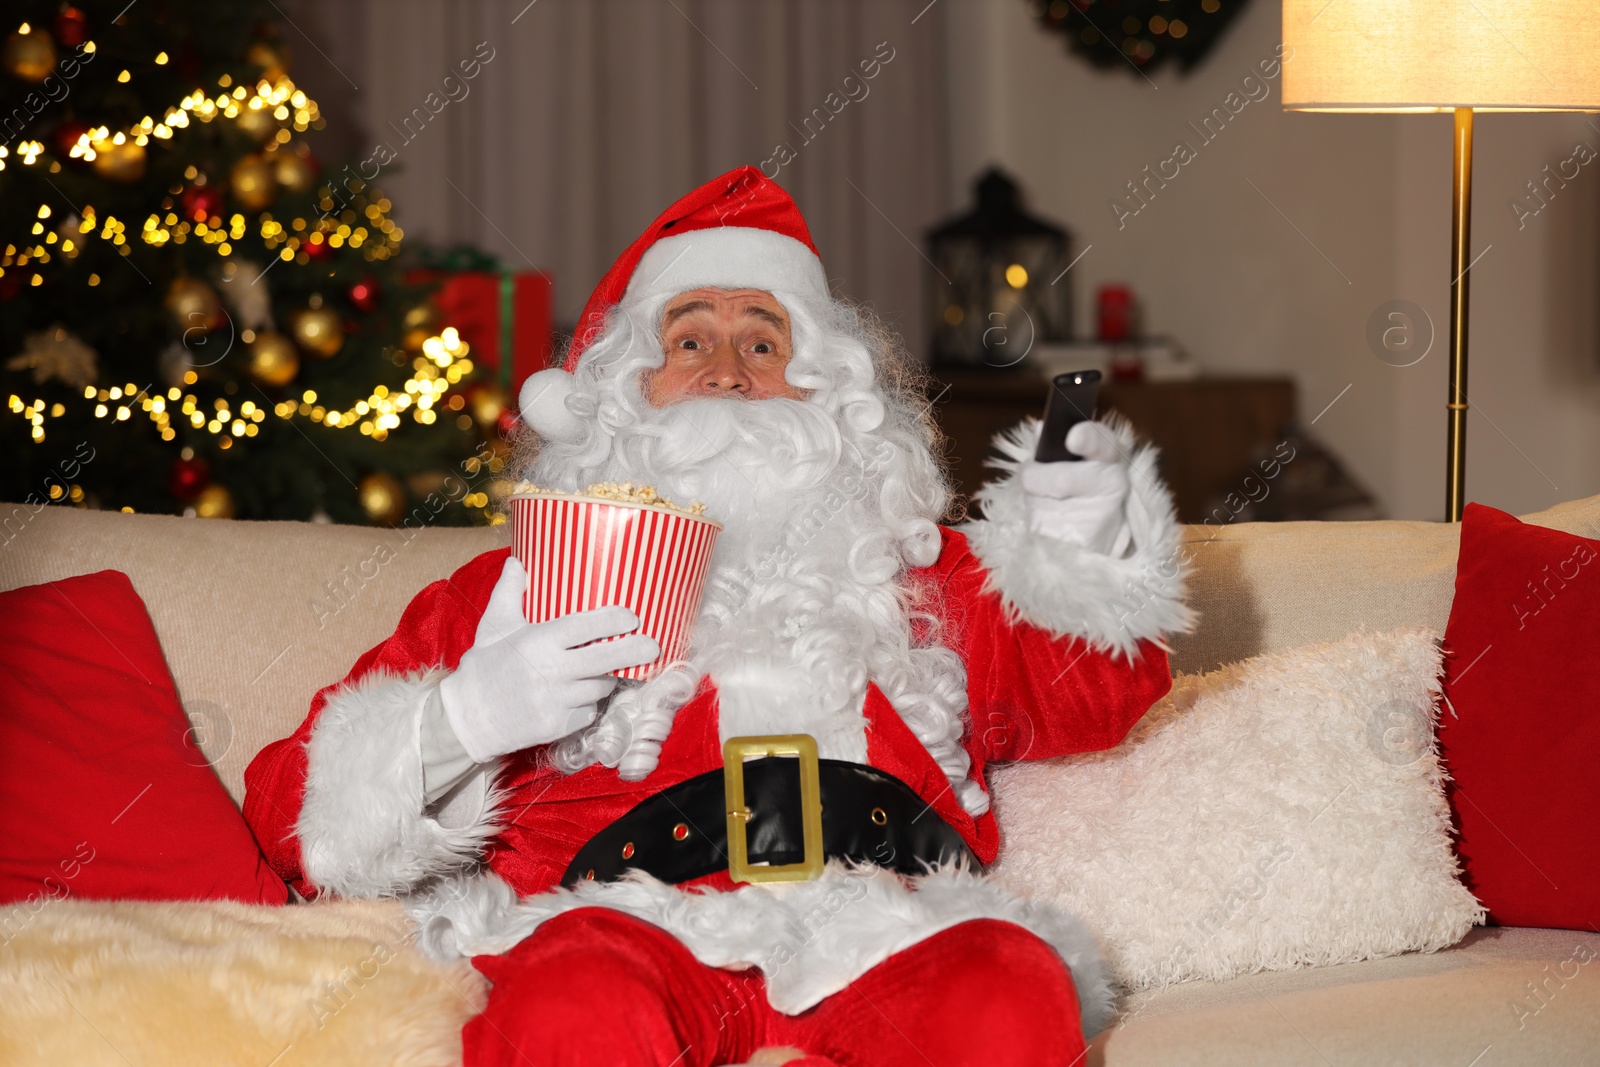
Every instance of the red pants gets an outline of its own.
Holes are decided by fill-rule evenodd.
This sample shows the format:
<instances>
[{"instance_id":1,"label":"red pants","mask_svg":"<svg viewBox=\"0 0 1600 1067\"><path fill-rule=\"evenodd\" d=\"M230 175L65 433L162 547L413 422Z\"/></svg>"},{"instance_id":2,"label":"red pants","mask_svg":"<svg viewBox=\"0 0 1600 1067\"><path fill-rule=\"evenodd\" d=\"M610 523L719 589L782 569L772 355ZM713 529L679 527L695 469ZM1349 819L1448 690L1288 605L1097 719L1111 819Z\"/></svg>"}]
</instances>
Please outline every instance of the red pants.
<instances>
[{"instance_id":1,"label":"red pants","mask_svg":"<svg viewBox=\"0 0 1600 1067\"><path fill-rule=\"evenodd\" d=\"M798 1016L786 1016L769 1007L759 971L731 972L702 965L674 936L651 924L611 910L591 906L555 917L503 956L479 956L473 962L494 984L486 1010L464 1028L465 1066L710 1067L743 1062L764 1046L794 1046L809 1054L794 1067L930 1067L1069 1067L1084 1056L1078 1002L1070 974L1049 945L1019 926L998 920L974 920L952 927L884 961L840 992Z\"/></svg>"}]
</instances>

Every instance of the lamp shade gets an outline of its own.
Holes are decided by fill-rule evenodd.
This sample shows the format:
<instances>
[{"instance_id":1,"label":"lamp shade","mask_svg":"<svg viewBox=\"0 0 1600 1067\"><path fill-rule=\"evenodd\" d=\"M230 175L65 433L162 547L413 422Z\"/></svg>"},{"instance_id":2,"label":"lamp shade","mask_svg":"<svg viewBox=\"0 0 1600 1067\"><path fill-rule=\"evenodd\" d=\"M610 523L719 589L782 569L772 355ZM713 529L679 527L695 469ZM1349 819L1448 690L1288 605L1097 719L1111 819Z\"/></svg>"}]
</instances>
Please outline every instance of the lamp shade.
<instances>
[{"instance_id":1,"label":"lamp shade","mask_svg":"<svg viewBox=\"0 0 1600 1067\"><path fill-rule=\"evenodd\" d=\"M1437 111L1465 108L1486 111L1600 111L1600 3L1595 0L1283 0L1284 59L1282 89L1285 109L1315 111Z\"/></svg>"}]
</instances>

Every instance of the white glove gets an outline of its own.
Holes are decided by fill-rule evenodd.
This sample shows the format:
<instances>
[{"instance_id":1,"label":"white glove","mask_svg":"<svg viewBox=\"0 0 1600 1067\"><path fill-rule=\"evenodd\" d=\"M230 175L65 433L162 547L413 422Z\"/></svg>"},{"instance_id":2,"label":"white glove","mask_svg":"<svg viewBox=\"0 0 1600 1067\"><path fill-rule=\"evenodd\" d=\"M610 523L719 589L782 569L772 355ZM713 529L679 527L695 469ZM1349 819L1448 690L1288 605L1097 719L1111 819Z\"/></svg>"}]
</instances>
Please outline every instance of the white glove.
<instances>
[{"instance_id":1,"label":"white glove","mask_svg":"<svg viewBox=\"0 0 1600 1067\"><path fill-rule=\"evenodd\" d=\"M646 635L633 633L641 622L627 607L616 606L575 613L535 625L527 622L521 608L528 575L514 556L508 558L477 631L474 644L463 656L457 669L443 680L439 690L445 716L466 752L478 763L562 738L595 720L599 703L613 691L618 680L607 672L649 662L660 655L658 642ZM627 633L619 640L588 644Z\"/></svg>"},{"instance_id":2,"label":"white glove","mask_svg":"<svg viewBox=\"0 0 1600 1067\"><path fill-rule=\"evenodd\" d=\"M1068 449L1084 458L1078 461L1025 462L1020 471L1020 481L1029 512L1029 527L1031 531L1106 554L1114 554L1126 548L1126 523L1123 510L1129 493L1129 458L1122 454L1112 430L1100 422L1082 422L1072 427L1065 438Z\"/></svg>"}]
</instances>

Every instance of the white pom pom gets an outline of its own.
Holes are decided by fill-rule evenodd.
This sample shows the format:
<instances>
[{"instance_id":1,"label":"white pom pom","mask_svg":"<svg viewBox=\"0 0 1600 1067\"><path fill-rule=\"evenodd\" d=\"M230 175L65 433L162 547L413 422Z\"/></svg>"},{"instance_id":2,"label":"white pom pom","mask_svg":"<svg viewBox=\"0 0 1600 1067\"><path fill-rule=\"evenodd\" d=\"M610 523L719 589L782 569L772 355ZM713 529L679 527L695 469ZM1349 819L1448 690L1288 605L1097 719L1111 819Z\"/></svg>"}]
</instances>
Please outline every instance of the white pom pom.
<instances>
[{"instance_id":1,"label":"white pom pom","mask_svg":"<svg viewBox=\"0 0 1600 1067\"><path fill-rule=\"evenodd\" d=\"M519 397L519 405L523 420L543 439L575 439L581 432L583 423L566 407L565 400L573 390L572 374L558 368L549 368L531 375L522 386Z\"/></svg>"}]
</instances>

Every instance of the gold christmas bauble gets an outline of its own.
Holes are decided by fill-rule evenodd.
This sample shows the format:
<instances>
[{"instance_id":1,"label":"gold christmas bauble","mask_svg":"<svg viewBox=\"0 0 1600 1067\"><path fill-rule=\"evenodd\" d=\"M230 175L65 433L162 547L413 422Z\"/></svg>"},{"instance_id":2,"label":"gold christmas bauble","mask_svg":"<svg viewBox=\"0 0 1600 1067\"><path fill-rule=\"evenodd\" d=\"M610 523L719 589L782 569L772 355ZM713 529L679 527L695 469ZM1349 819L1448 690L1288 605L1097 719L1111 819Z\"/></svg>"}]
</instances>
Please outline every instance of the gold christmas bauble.
<instances>
[{"instance_id":1,"label":"gold christmas bauble","mask_svg":"<svg viewBox=\"0 0 1600 1067\"><path fill-rule=\"evenodd\" d=\"M468 397L468 402L471 414L480 431L487 435L497 431L500 420L511 402L509 395L498 382L485 382L472 389Z\"/></svg>"},{"instance_id":2,"label":"gold christmas bauble","mask_svg":"<svg viewBox=\"0 0 1600 1067\"><path fill-rule=\"evenodd\" d=\"M311 189L316 179L316 172L309 157L298 152L281 150L273 155L275 177L280 186L292 192L303 193Z\"/></svg>"},{"instance_id":3,"label":"gold christmas bauble","mask_svg":"<svg viewBox=\"0 0 1600 1067\"><path fill-rule=\"evenodd\" d=\"M252 108L245 106L240 109L235 121L238 129L259 144L264 144L275 137L280 127L279 121L273 116L271 107Z\"/></svg>"},{"instance_id":4,"label":"gold christmas bauble","mask_svg":"<svg viewBox=\"0 0 1600 1067\"><path fill-rule=\"evenodd\" d=\"M423 344L428 338L437 334L440 318L438 309L430 302L424 302L413 307L405 313L402 323L402 344L406 349L414 352L422 349Z\"/></svg>"},{"instance_id":5,"label":"gold christmas bauble","mask_svg":"<svg viewBox=\"0 0 1600 1067\"><path fill-rule=\"evenodd\" d=\"M262 78L274 82L288 74L289 58L286 48L281 42L262 40L257 40L248 47L245 57L246 61L262 68Z\"/></svg>"},{"instance_id":6,"label":"gold christmas bauble","mask_svg":"<svg viewBox=\"0 0 1600 1067\"><path fill-rule=\"evenodd\" d=\"M279 387L286 385L294 379L299 370L300 362L299 354L292 342L282 334L268 329L257 333L254 341L249 344L246 372L251 379L264 386Z\"/></svg>"},{"instance_id":7,"label":"gold christmas bauble","mask_svg":"<svg viewBox=\"0 0 1600 1067\"><path fill-rule=\"evenodd\" d=\"M405 481L410 492L417 498L425 498L433 493L446 491L451 476L444 470L430 470L407 474Z\"/></svg>"},{"instance_id":8,"label":"gold christmas bauble","mask_svg":"<svg viewBox=\"0 0 1600 1067\"><path fill-rule=\"evenodd\" d=\"M235 504L233 496L226 487L218 483L211 483L201 490L191 505L198 517L210 519L231 519L235 513Z\"/></svg>"},{"instance_id":9,"label":"gold christmas bauble","mask_svg":"<svg viewBox=\"0 0 1600 1067\"><path fill-rule=\"evenodd\" d=\"M248 211L261 211L271 205L278 195L278 187L273 167L261 156L252 155L241 158L233 167L230 173L230 189L237 202Z\"/></svg>"},{"instance_id":10,"label":"gold christmas bauble","mask_svg":"<svg viewBox=\"0 0 1600 1067\"><path fill-rule=\"evenodd\" d=\"M358 497L362 507L370 522L380 525L393 525L403 515L407 498L404 487L397 478L385 471L375 471L363 477L358 484Z\"/></svg>"},{"instance_id":11,"label":"gold christmas bauble","mask_svg":"<svg viewBox=\"0 0 1600 1067\"><path fill-rule=\"evenodd\" d=\"M6 73L20 80L35 83L43 82L56 67L57 57L54 41L46 31L35 28L26 33L11 33L0 50L0 65Z\"/></svg>"},{"instance_id":12,"label":"gold christmas bauble","mask_svg":"<svg viewBox=\"0 0 1600 1067\"><path fill-rule=\"evenodd\" d=\"M332 357L340 350L344 341L343 320L338 313L328 307L314 307L297 310L289 316L290 333L300 348L309 354L324 359Z\"/></svg>"},{"instance_id":13,"label":"gold christmas bauble","mask_svg":"<svg viewBox=\"0 0 1600 1067\"><path fill-rule=\"evenodd\" d=\"M166 294L164 305L177 329L186 335L193 330L206 332L221 326L227 320L217 293L203 280L188 276L181 276L173 281Z\"/></svg>"},{"instance_id":14,"label":"gold christmas bauble","mask_svg":"<svg viewBox=\"0 0 1600 1067\"><path fill-rule=\"evenodd\" d=\"M146 167L146 149L130 140L125 140L120 144L107 140L93 143L96 155L92 165L99 176L108 180L124 184L129 184L139 181L144 175Z\"/></svg>"}]
</instances>

